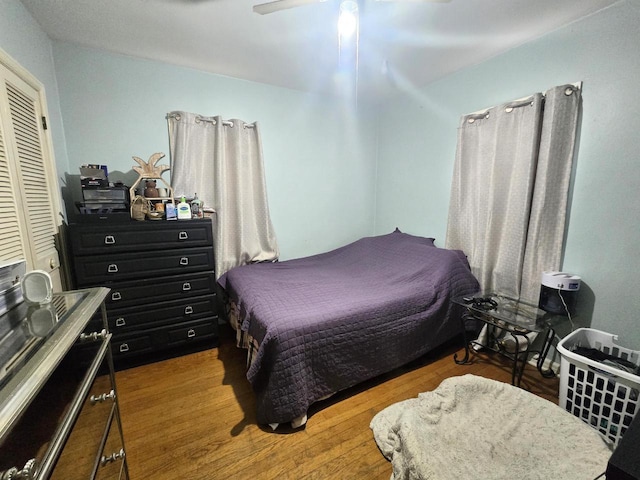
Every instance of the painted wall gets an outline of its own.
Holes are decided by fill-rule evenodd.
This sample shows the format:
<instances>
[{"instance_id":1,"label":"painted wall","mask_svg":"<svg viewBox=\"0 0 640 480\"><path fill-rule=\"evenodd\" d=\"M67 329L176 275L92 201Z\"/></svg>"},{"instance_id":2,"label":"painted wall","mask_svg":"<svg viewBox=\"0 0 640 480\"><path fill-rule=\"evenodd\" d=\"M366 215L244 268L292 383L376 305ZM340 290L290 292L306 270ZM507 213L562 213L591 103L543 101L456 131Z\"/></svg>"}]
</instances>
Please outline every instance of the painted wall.
<instances>
[{"instance_id":1,"label":"painted wall","mask_svg":"<svg viewBox=\"0 0 640 480\"><path fill-rule=\"evenodd\" d=\"M62 190L69 199L67 206L80 199L78 168L83 163L103 163L109 165L113 180L135 181L138 175L131 171L133 155L145 158L158 151L169 153L165 114L173 109L259 122L261 126L270 208L283 259L298 257L328 250L372 233L375 180L375 123L362 105L357 111L340 99L327 98L177 67L52 42L18 0L0 0L0 47L39 79L45 85L57 169Z\"/></svg>"},{"instance_id":2,"label":"painted wall","mask_svg":"<svg viewBox=\"0 0 640 480\"><path fill-rule=\"evenodd\" d=\"M141 60L61 43L54 43L54 55L69 151L69 172L74 176L82 163L107 164L112 172L109 179L116 180L122 175L131 185L138 175L131 171L133 155L146 159L155 152L164 152L168 156L161 163L170 163L166 114L176 109L210 116L221 115L226 119L238 118L248 122L260 122L270 209L283 260L325 251L372 233L375 180L375 134L372 121L336 100L150 61ZM206 199L205 192L198 192L200 197Z\"/></svg>"},{"instance_id":3,"label":"painted wall","mask_svg":"<svg viewBox=\"0 0 640 480\"><path fill-rule=\"evenodd\" d=\"M68 165L62 118L60 108L56 75L53 61L51 41L19 0L0 0L0 48L3 50L32 74L44 85L46 94L49 117L49 123L59 177L63 177Z\"/></svg>"},{"instance_id":4,"label":"painted wall","mask_svg":"<svg viewBox=\"0 0 640 480\"><path fill-rule=\"evenodd\" d=\"M401 95L379 115L385 125L396 125L396 129L380 128L376 210L376 231L381 234L396 226L407 231L436 237L438 245L444 245L450 188L457 137L457 126L460 116L561 84L583 81L583 115L578 159L570 213L563 270L581 275L585 283L579 297L584 317L592 319L591 326L619 335L622 343L640 350L640 298L636 293L639 287L640 257L637 244L640 236L640 135L640 101L637 93L640 75L640 28L640 1L624 0L609 8L484 63L457 73L417 91Z\"/></svg>"}]
</instances>

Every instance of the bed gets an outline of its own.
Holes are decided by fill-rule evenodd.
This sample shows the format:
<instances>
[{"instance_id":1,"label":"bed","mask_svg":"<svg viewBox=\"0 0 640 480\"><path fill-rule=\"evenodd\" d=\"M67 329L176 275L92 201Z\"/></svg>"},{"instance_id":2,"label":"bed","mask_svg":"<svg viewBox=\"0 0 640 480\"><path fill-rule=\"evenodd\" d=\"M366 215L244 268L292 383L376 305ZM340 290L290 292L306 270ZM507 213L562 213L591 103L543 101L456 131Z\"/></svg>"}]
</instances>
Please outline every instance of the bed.
<instances>
[{"instance_id":1,"label":"bed","mask_svg":"<svg viewBox=\"0 0 640 480\"><path fill-rule=\"evenodd\" d=\"M364 238L333 251L305 258L273 263L260 263L236 267L220 277L219 282L226 292L233 311L232 323L252 350L246 375L256 395L258 423L273 425L288 423L298 426L306 422L306 413L312 403L396 368L416 359L460 333L460 311L450 300L455 296L471 294L479 288L463 252L435 247L432 239L410 235L397 230L389 234Z\"/></svg>"}]
</instances>

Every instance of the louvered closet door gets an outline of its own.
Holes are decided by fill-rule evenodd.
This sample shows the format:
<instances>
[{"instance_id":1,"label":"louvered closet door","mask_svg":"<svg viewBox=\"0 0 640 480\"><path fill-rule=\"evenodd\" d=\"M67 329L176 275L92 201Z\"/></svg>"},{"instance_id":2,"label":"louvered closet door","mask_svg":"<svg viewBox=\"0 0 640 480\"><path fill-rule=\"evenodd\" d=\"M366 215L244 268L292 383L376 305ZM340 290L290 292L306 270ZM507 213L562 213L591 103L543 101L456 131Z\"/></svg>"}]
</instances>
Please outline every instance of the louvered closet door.
<instances>
[{"instance_id":1,"label":"louvered closet door","mask_svg":"<svg viewBox=\"0 0 640 480\"><path fill-rule=\"evenodd\" d=\"M1 120L0 123L0 213L0 250L0 262L10 260L26 258L26 253L24 247L25 242L23 241L18 220L17 215L10 212L16 212L16 193L14 190L8 158L6 143L4 139L4 134Z\"/></svg>"},{"instance_id":2,"label":"louvered closet door","mask_svg":"<svg viewBox=\"0 0 640 480\"><path fill-rule=\"evenodd\" d=\"M45 141L41 122L42 112L39 93L34 88L4 66L0 64L0 78L2 82L2 89L0 93L0 130L2 130L2 151L0 155L0 200L2 207L0 218L0 235L3 239L0 248L2 259L26 258L30 268L44 270L52 274L54 284L59 285L59 259L54 237L57 232L56 216L57 212L53 198L56 173L44 149Z\"/></svg>"}]
</instances>

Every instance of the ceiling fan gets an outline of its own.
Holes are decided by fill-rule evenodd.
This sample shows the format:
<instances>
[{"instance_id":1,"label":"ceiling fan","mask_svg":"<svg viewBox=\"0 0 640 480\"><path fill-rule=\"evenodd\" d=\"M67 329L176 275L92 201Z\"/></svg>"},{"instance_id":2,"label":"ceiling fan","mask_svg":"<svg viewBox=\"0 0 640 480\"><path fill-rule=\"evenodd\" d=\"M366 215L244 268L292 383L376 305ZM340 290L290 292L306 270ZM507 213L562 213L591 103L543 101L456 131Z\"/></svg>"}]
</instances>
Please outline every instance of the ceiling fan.
<instances>
[{"instance_id":1,"label":"ceiling fan","mask_svg":"<svg viewBox=\"0 0 640 480\"><path fill-rule=\"evenodd\" d=\"M273 1L256 5L252 8L254 12L262 15L276 12L282 10L288 9L310 4L326 2L329 0L275 0ZM447 3L451 0L373 0L381 2L429 3L435 2L440 3Z\"/></svg>"},{"instance_id":2,"label":"ceiling fan","mask_svg":"<svg viewBox=\"0 0 640 480\"><path fill-rule=\"evenodd\" d=\"M356 104L358 96L359 60L359 4L364 0L332 0L341 5L337 24L339 61L343 73L350 68L352 74ZM275 0L253 6L253 11L261 15L268 14L287 9L319 3L325 3L330 0ZM389 62L385 59L382 65L381 72L391 85L396 86L396 81L390 67ZM452 0L372 0L376 2L417 3L447 3Z\"/></svg>"}]
</instances>

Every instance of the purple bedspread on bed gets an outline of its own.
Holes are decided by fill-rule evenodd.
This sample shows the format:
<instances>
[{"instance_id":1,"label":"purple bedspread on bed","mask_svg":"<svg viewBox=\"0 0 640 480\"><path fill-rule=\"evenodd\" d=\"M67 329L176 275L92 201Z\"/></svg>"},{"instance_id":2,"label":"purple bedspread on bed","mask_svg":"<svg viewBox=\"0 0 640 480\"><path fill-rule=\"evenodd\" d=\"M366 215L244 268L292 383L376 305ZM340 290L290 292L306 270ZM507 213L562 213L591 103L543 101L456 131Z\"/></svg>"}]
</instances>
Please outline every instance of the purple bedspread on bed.
<instances>
[{"instance_id":1,"label":"purple bedspread on bed","mask_svg":"<svg viewBox=\"0 0 640 480\"><path fill-rule=\"evenodd\" d=\"M257 419L259 423L285 423L305 414L312 402L403 365L423 355L460 332L459 310L449 301L452 297L477 292L478 285L462 252L434 247L432 239L413 236L397 231L387 235L365 238L324 254L276 263L253 264L234 268L219 280L240 309L241 327L260 343L256 358L246 374L257 396Z\"/></svg>"}]
</instances>

